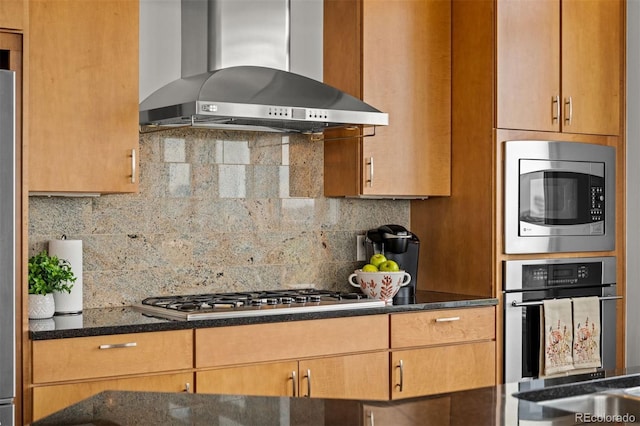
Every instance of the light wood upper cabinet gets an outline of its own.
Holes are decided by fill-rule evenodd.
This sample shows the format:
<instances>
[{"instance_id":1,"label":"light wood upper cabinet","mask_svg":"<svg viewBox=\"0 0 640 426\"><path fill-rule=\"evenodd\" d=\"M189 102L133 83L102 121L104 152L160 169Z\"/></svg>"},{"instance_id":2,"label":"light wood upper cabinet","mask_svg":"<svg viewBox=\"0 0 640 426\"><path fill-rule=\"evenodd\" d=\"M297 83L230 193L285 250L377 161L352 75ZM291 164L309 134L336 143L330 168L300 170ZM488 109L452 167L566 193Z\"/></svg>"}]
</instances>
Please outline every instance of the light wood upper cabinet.
<instances>
[{"instance_id":1,"label":"light wood upper cabinet","mask_svg":"<svg viewBox=\"0 0 640 426\"><path fill-rule=\"evenodd\" d=\"M29 122L29 178L28 187L30 192L80 192L101 193L137 191L136 158L138 147L138 40L139 2L135 0L108 0L93 2L78 0L53 1L47 0L32 0L29 5L29 30L28 65L29 81L27 110Z\"/></svg>"},{"instance_id":2,"label":"light wood upper cabinet","mask_svg":"<svg viewBox=\"0 0 640 426\"><path fill-rule=\"evenodd\" d=\"M497 7L497 128L563 132L589 134L619 135L621 131L621 73L623 65L623 2L618 0L550 0L538 2L523 0L498 0Z\"/></svg>"},{"instance_id":3,"label":"light wood upper cabinet","mask_svg":"<svg viewBox=\"0 0 640 426\"><path fill-rule=\"evenodd\" d=\"M0 28L6 29L19 30L24 29L24 0L0 0Z\"/></svg>"},{"instance_id":4,"label":"light wood upper cabinet","mask_svg":"<svg viewBox=\"0 0 640 426\"><path fill-rule=\"evenodd\" d=\"M621 77L624 67L624 52L623 48L624 28L623 2L619 0L582 1L576 0L563 0L562 27L562 90L565 103L563 125L563 131L575 133L585 133L611 135L621 135L621 112L622 84ZM573 110L565 104L570 97Z\"/></svg>"},{"instance_id":5,"label":"light wood upper cabinet","mask_svg":"<svg viewBox=\"0 0 640 426\"><path fill-rule=\"evenodd\" d=\"M376 128L374 137L354 138L354 132L335 131L325 132L325 196L393 196L417 198L432 195L450 195L451 61L451 4L450 0L414 1L401 2L390 0L326 0L324 13L324 81L356 97L389 114L390 125ZM364 134L372 133L372 129L363 129Z\"/></svg>"}]
</instances>

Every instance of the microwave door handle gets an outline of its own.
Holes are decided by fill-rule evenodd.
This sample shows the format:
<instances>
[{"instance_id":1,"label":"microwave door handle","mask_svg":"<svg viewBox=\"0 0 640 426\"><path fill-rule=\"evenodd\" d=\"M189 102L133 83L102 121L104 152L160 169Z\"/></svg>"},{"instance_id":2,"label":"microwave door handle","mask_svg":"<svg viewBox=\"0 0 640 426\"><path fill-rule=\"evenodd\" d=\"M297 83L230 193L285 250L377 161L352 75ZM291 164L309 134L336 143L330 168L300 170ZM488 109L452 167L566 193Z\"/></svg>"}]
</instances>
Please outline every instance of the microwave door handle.
<instances>
[{"instance_id":1,"label":"microwave door handle","mask_svg":"<svg viewBox=\"0 0 640 426\"><path fill-rule=\"evenodd\" d=\"M519 302L513 301L510 306L517 307L535 306L539 306L543 305L543 301L539 301L523 302ZM599 298L600 301L614 300L621 299L624 297L622 296L604 296Z\"/></svg>"},{"instance_id":2,"label":"microwave door handle","mask_svg":"<svg viewBox=\"0 0 640 426\"><path fill-rule=\"evenodd\" d=\"M543 160L523 159L520 162L519 174L524 175L530 173L550 171L557 172L561 172L578 173L588 175L604 176L604 166L596 162L582 161Z\"/></svg>"}]
</instances>

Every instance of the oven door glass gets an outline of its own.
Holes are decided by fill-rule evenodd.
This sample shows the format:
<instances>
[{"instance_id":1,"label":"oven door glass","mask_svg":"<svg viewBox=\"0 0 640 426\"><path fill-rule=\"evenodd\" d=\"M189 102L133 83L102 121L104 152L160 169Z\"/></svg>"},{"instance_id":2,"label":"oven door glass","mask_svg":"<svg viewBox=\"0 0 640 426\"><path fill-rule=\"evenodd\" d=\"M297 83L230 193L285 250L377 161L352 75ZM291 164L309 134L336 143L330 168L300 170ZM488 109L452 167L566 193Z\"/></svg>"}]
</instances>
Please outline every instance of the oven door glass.
<instances>
[{"instance_id":1,"label":"oven door glass","mask_svg":"<svg viewBox=\"0 0 640 426\"><path fill-rule=\"evenodd\" d=\"M536 378L540 376L541 351L542 339L541 325L542 313L542 300L549 299L594 296L604 296L615 290L609 290L613 287L586 287L584 288L558 288L536 291L517 292L505 294L505 340L504 355L505 363L504 368L505 382L519 381L525 378ZM601 302L601 348L606 351L603 343L611 344L609 337L604 333L612 333L615 337L615 331L610 329L615 327L615 301L611 300ZM607 366L610 362L610 355L603 353L603 365ZM519 306L524 302L526 306Z\"/></svg>"}]
</instances>

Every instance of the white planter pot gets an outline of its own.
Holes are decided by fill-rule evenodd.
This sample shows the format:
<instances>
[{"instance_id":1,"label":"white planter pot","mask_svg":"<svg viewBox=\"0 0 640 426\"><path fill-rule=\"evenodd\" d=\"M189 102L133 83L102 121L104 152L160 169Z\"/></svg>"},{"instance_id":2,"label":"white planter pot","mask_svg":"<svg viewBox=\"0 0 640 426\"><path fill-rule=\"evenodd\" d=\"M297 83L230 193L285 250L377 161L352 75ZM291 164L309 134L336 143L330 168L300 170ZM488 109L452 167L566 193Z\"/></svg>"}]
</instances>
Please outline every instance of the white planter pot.
<instances>
[{"instance_id":1,"label":"white planter pot","mask_svg":"<svg viewBox=\"0 0 640 426\"><path fill-rule=\"evenodd\" d=\"M48 331L56 329L56 324L54 318L48 318L44 319L29 319L29 331Z\"/></svg>"},{"instance_id":2,"label":"white planter pot","mask_svg":"<svg viewBox=\"0 0 640 426\"><path fill-rule=\"evenodd\" d=\"M38 294L29 294L29 319L41 319L52 318L55 312L55 304L53 294L40 295Z\"/></svg>"}]
</instances>

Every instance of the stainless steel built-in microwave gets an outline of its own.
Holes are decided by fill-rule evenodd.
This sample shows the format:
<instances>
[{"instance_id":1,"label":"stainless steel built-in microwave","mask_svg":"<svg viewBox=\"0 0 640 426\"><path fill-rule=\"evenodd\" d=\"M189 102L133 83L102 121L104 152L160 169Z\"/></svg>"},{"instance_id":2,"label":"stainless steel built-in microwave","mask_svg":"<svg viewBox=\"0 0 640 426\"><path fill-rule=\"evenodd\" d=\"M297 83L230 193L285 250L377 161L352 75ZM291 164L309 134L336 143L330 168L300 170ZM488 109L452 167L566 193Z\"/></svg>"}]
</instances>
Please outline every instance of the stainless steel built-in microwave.
<instances>
[{"instance_id":1,"label":"stainless steel built-in microwave","mask_svg":"<svg viewBox=\"0 0 640 426\"><path fill-rule=\"evenodd\" d=\"M538 141L505 141L504 196L504 237L505 253L536 253L606 251L613 250L615 246L615 148L607 146L572 142Z\"/></svg>"}]
</instances>

